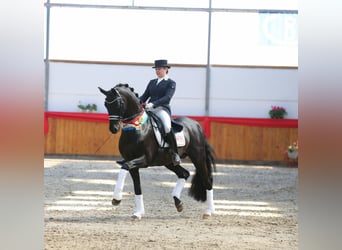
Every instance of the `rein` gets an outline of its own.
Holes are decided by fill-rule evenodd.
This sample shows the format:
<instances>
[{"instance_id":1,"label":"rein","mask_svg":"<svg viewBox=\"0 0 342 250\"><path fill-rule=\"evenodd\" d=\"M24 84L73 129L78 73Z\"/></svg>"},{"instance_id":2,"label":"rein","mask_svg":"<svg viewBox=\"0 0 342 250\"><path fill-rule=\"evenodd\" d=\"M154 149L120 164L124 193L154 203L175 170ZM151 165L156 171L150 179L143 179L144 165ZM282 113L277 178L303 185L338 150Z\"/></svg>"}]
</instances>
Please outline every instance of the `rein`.
<instances>
[{"instance_id":1,"label":"rein","mask_svg":"<svg viewBox=\"0 0 342 250\"><path fill-rule=\"evenodd\" d=\"M134 123L137 120L143 115L144 111L145 110L141 109L143 110L138 113L133 115L126 118L122 118L122 122L126 124Z\"/></svg>"}]
</instances>

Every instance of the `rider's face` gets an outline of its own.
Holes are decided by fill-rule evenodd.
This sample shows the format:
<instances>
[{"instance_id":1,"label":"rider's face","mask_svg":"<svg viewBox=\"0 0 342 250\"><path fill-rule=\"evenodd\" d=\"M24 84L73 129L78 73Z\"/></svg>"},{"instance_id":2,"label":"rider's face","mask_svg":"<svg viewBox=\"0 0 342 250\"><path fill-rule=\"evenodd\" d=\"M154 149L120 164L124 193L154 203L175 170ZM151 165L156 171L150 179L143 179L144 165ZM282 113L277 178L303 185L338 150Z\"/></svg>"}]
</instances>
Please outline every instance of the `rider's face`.
<instances>
[{"instance_id":1,"label":"rider's face","mask_svg":"<svg viewBox=\"0 0 342 250\"><path fill-rule=\"evenodd\" d=\"M167 73L168 68L166 67L156 67L155 70L158 77L158 78L162 78L165 77L165 76Z\"/></svg>"}]
</instances>

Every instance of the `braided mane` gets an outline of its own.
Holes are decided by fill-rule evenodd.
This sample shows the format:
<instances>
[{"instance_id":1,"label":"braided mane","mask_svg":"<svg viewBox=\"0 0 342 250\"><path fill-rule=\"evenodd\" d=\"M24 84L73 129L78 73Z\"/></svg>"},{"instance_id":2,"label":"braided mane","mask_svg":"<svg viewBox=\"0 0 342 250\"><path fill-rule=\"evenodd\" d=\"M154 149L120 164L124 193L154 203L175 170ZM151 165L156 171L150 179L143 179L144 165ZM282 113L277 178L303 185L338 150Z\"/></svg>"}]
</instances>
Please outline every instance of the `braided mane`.
<instances>
[{"instance_id":1,"label":"braided mane","mask_svg":"<svg viewBox=\"0 0 342 250\"><path fill-rule=\"evenodd\" d=\"M134 92L134 88L129 86L127 83L121 83L117 84L114 88L119 87L123 87L129 89L138 99L139 97L139 95L138 94Z\"/></svg>"}]
</instances>

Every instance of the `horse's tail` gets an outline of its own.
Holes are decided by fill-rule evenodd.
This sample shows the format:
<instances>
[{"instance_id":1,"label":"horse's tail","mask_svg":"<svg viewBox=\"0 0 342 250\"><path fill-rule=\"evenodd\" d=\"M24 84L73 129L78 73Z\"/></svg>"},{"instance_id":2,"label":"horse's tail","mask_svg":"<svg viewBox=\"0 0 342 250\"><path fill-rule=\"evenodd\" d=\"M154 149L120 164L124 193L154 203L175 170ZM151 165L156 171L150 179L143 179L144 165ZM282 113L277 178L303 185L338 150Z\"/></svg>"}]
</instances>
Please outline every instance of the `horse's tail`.
<instances>
[{"instance_id":1,"label":"horse's tail","mask_svg":"<svg viewBox=\"0 0 342 250\"><path fill-rule=\"evenodd\" d=\"M208 167L208 172L210 172L210 175L212 179L212 175L213 171L216 172L216 155L214 150L207 140L206 138L205 143L206 159L207 169Z\"/></svg>"},{"instance_id":2,"label":"horse's tail","mask_svg":"<svg viewBox=\"0 0 342 250\"><path fill-rule=\"evenodd\" d=\"M205 164L204 166L203 162L199 164L205 167L196 167L196 171L195 174L192 179L192 183L190 188L189 191L189 195L195 199L195 200L204 202L207 198L207 195L206 190L211 190L213 186L213 171L216 171L216 167L215 160L216 156L214 150L207 140L206 138L205 141L205 146L204 151L205 149L204 160Z\"/></svg>"}]
</instances>

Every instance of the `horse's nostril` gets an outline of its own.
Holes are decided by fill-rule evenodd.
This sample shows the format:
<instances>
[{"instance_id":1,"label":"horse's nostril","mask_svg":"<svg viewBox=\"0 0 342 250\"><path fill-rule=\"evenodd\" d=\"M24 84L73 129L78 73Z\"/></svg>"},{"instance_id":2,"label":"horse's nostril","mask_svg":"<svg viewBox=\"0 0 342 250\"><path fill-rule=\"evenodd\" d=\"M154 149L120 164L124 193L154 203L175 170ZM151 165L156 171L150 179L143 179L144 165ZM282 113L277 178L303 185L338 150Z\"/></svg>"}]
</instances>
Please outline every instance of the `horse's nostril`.
<instances>
[{"instance_id":1,"label":"horse's nostril","mask_svg":"<svg viewBox=\"0 0 342 250\"><path fill-rule=\"evenodd\" d=\"M118 132L118 128L115 126L110 126L110 131L115 134L116 133Z\"/></svg>"}]
</instances>

